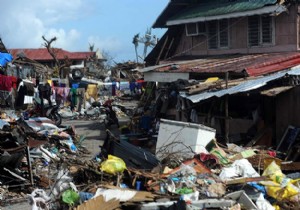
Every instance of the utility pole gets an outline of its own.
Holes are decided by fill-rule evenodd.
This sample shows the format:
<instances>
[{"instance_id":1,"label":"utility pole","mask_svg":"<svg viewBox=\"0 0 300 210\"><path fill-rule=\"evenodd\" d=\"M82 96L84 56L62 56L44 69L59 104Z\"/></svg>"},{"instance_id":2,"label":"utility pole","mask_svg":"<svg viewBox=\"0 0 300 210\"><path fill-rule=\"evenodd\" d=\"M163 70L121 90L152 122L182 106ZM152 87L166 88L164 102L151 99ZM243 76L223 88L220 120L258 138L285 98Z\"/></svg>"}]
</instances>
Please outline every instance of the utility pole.
<instances>
[{"instance_id":1,"label":"utility pole","mask_svg":"<svg viewBox=\"0 0 300 210\"><path fill-rule=\"evenodd\" d=\"M229 116L228 105L229 101L228 103L228 98L229 98L227 94L225 97L225 139L226 143L229 143ZM225 73L226 89L228 89L228 82L229 72L227 72Z\"/></svg>"}]
</instances>

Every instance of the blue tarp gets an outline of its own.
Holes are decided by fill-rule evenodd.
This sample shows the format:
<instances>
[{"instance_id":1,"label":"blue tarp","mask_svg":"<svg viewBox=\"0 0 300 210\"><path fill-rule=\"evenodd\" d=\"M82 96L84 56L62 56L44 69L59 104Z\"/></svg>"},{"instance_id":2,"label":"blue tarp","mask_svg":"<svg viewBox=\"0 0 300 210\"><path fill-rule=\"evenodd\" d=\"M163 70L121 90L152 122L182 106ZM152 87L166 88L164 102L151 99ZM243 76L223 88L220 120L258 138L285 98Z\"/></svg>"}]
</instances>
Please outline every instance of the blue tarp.
<instances>
[{"instance_id":1,"label":"blue tarp","mask_svg":"<svg viewBox=\"0 0 300 210\"><path fill-rule=\"evenodd\" d=\"M2 66L2 67L6 65L6 63L11 62L13 60L13 56L11 54L7 53L1 53L0 51L0 66Z\"/></svg>"}]
</instances>

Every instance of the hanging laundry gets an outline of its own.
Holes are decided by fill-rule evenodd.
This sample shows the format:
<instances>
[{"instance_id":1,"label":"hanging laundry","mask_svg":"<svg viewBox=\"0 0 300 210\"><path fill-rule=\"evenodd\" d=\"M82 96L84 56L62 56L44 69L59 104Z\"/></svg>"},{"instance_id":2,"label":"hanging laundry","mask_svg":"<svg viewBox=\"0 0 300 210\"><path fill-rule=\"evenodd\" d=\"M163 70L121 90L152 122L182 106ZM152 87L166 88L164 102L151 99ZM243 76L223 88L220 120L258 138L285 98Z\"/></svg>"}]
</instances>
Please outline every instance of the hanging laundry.
<instances>
[{"instance_id":1,"label":"hanging laundry","mask_svg":"<svg viewBox=\"0 0 300 210\"><path fill-rule=\"evenodd\" d=\"M134 95L136 92L137 85L136 87L136 82L132 81L131 83L130 81L129 87L132 95Z\"/></svg>"},{"instance_id":2,"label":"hanging laundry","mask_svg":"<svg viewBox=\"0 0 300 210\"><path fill-rule=\"evenodd\" d=\"M97 96L98 94L97 85L95 84L90 84L87 86L87 90L86 91L90 97L94 98L95 100L99 97Z\"/></svg>"},{"instance_id":3,"label":"hanging laundry","mask_svg":"<svg viewBox=\"0 0 300 210\"><path fill-rule=\"evenodd\" d=\"M51 80L47 80L47 81L52 88L53 85L53 81Z\"/></svg>"},{"instance_id":4,"label":"hanging laundry","mask_svg":"<svg viewBox=\"0 0 300 210\"><path fill-rule=\"evenodd\" d=\"M77 103L77 92L78 88L73 88L73 86L70 90L71 104L71 109L72 111L75 107Z\"/></svg>"},{"instance_id":5,"label":"hanging laundry","mask_svg":"<svg viewBox=\"0 0 300 210\"><path fill-rule=\"evenodd\" d=\"M70 88L66 87L54 87L55 95L55 100L57 104L65 104L67 101L67 99L70 93Z\"/></svg>"},{"instance_id":6,"label":"hanging laundry","mask_svg":"<svg viewBox=\"0 0 300 210\"><path fill-rule=\"evenodd\" d=\"M120 82L120 90L128 90L130 87L129 82L125 82L127 81L123 82Z\"/></svg>"},{"instance_id":7,"label":"hanging laundry","mask_svg":"<svg viewBox=\"0 0 300 210\"><path fill-rule=\"evenodd\" d=\"M85 93L85 88L78 88L77 91L77 102L76 107L77 105L77 111L80 112L84 101Z\"/></svg>"},{"instance_id":8,"label":"hanging laundry","mask_svg":"<svg viewBox=\"0 0 300 210\"><path fill-rule=\"evenodd\" d=\"M23 80L24 84L25 88L26 86L26 91L24 97L24 104L33 104L33 98L35 90L34 89L34 85L31 80Z\"/></svg>"},{"instance_id":9,"label":"hanging laundry","mask_svg":"<svg viewBox=\"0 0 300 210\"><path fill-rule=\"evenodd\" d=\"M10 76L12 83L12 88L17 89L17 77L13 76Z\"/></svg>"},{"instance_id":10,"label":"hanging laundry","mask_svg":"<svg viewBox=\"0 0 300 210\"><path fill-rule=\"evenodd\" d=\"M112 85L112 96L115 96L116 94L116 82L113 82Z\"/></svg>"},{"instance_id":11,"label":"hanging laundry","mask_svg":"<svg viewBox=\"0 0 300 210\"><path fill-rule=\"evenodd\" d=\"M24 104L33 104L33 97L31 96L25 95L24 98Z\"/></svg>"},{"instance_id":12,"label":"hanging laundry","mask_svg":"<svg viewBox=\"0 0 300 210\"><path fill-rule=\"evenodd\" d=\"M27 92L26 93L27 96L34 96L34 84L31 82L24 81L24 84L26 87Z\"/></svg>"},{"instance_id":13,"label":"hanging laundry","mask_svg":"<svg viewBox=\"0 0 300 210\"><path fill-rule=\"evenodd\" d=\"M116 89L119 90L120 88L120 82L115 82L116 86Z\"/></svg>"},{"instance_id":14,"label":"hanging laundry","mask_svg":"<svg viewBox=\"0 0 300 210\"><path fill-rule=\"evenodd\" d=\"M9 91L10 93L12 86L12 80L11 76L1 75L0 76L0 90Z\"/></svg>"},{"instance_id":15,"label":"hanging laundry","mask_svg":"<svg viewBox=\"0 0 300 210\"><path fill-rule=\"evenodd\" d=\"M72 86L72 88L76 89L79 88L79 84L77 83L73 83Z\"/></svg>"},{"instance_id":16,"label":"hanging laundry","mask_svg":"<svg viewBox=\"0 0 300 210\"><path fill-rule=\"evenodd\" d=\"M18 83L17 94L15 107L18 109L21 108L23 108L24 103L24 99L27 92L26 87L24 84L25 83L21 80L23 79L18 79Z\"/></svg>"}]
</instances>

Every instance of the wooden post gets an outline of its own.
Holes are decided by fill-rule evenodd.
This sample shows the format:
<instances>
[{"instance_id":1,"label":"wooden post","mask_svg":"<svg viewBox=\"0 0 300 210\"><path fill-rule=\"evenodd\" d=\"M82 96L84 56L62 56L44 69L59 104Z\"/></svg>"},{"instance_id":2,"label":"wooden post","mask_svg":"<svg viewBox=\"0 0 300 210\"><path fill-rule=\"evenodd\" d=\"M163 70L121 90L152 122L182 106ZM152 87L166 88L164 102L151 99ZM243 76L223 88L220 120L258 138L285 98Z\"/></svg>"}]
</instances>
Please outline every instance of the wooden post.
<instances>
[{"instance_id":1,"label":"wooden post","mask_svg":"<svg viewBox=\"0 0 300 210\"><path fill-rule=\"evenodd\" d=\"M168 36L167 36L160 51L158 57L157 57L155 65L158 65L159 63L160 58L165 47L168 40Z\"/></svg>"},{"instance_id":2,"label":"wooden post","mask_svg":"<svg viewBox=\"0 0 300 210\"><path fill-rule=\"evenodd\" d=\"M229 143L229 118L228 103L228 95L226 95L225 98L225 137L226 143ZM226 90L228 87L228 82L229 72L226 72L225 76L226 86Z\"/></svg>"},{"instance_id":3,"label":"wooden post","mask_svg":"<svg viewBox=\"0 0 300 210\"><path fill-rule=\"evenodd\" d=\"M28 169L29 177L31 185L35 184L34 183L33 179L32 168L30 158L30 153L28 145L26 148L26 153L27 159Z\"/></svg>"}]
</instances>

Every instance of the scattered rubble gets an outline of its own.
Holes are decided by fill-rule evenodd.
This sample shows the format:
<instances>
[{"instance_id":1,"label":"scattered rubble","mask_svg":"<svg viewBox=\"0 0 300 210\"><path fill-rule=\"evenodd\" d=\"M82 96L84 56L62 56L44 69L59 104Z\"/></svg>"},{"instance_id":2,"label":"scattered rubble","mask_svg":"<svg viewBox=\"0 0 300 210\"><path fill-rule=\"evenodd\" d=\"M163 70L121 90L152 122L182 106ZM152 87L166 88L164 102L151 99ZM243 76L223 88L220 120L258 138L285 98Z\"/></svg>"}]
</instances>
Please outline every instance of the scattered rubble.
<instances>
[{"instance_id":1,"label":"scattered rubble","mask_svg":"<svg viewBox=\"0 0 300 210\"><path fill-rule=\"evenodd\" d=\"M148 209L245 209L299 209L300 175L297 171L297 162L285 161L283 155L275 150L257 147L244 147L231 143L222 146L215 137L214 130L200 125L189 124L181 126L181 130L192 128L200 132L204 129L209 132L206 136L213 137L210 141L197 139L198 143L202 144L199 151L194 147L185 145L186 142L174 137L175 144L179 142L184 146L189 148L190 153L182 153L182 147L174 147L170 141L164 146L164 155L155 155L159 148L155 150L147 145L140 146L135 144L129 139L141 137L122 134L117 136L107 129L107 137L97 156L92 159L79 158L89 153L81 144L85 137L78 136L74 126L55 126L48 118L30 118L26 120L20 115L12 112L2 113L0 122L1 128L1 156L0 160L1 174L0 202L3 206L27 200L34 209L74 209L78 210L89 209ZM158 138L166 137L166 133L160 129L167 129L162 125L157 132ZM166 123L178 126L178 122L162 120L161 124ZM169 127L169 136L174 128Z\"/></svg>"}]
</instances>

